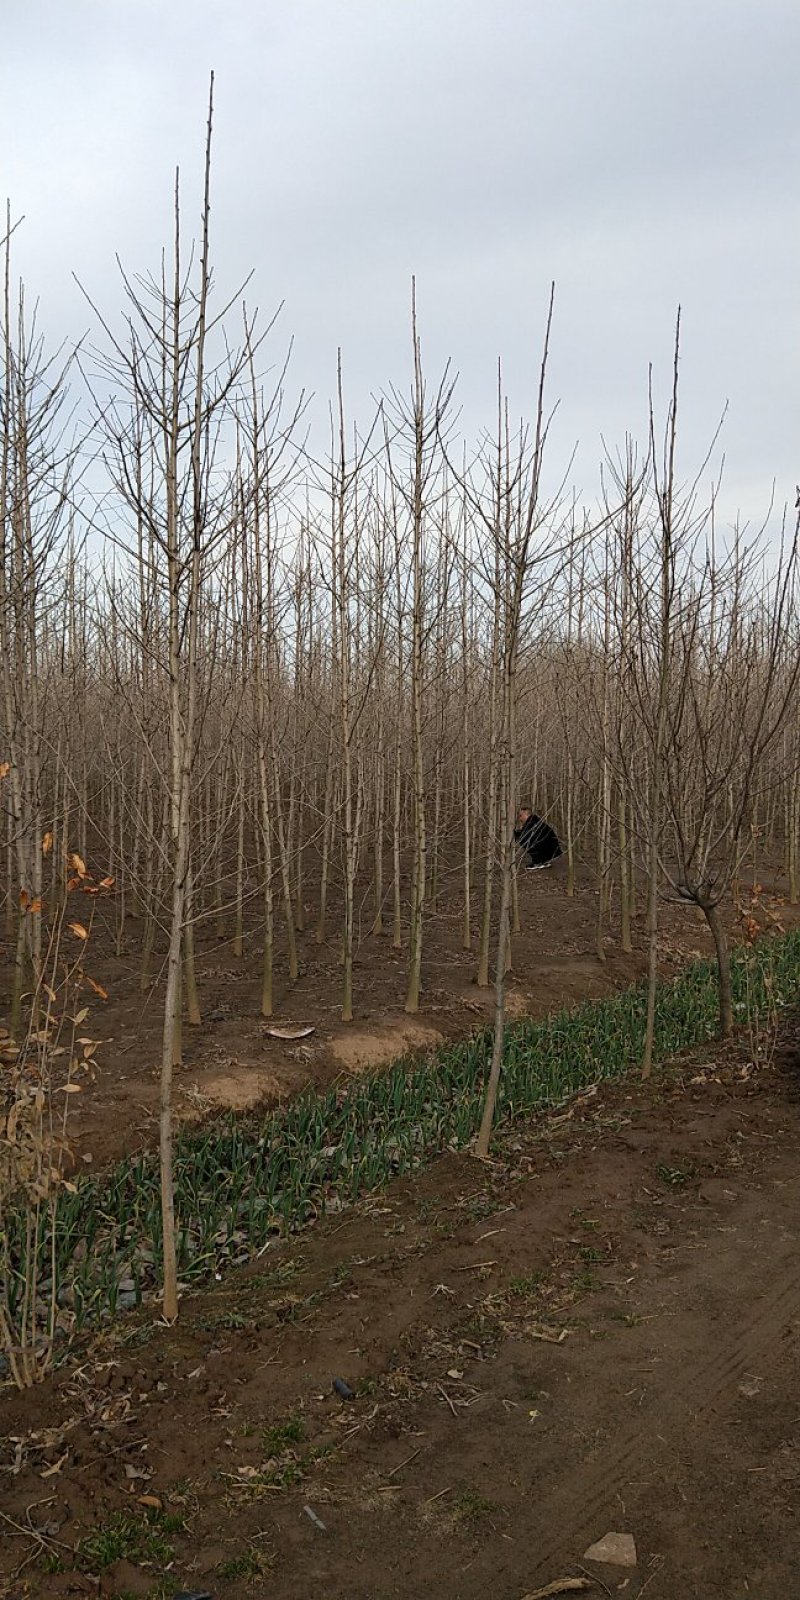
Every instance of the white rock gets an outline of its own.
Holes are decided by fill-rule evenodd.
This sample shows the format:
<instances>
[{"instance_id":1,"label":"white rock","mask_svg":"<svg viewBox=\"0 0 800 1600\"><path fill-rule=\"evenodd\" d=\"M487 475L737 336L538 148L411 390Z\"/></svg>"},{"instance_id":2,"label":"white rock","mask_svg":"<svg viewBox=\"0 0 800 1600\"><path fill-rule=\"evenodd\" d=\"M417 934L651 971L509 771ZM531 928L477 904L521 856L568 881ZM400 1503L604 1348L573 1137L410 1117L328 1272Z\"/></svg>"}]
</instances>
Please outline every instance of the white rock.
<instances>
[{"instance_id":1,"label":"white rock","mask_svg":"<svg viewBox=\"0 0 800 1600\"><path fill-rule=\"evenodd\" d=\"M634 1538L629 1534L625 1533L609 1532L585 1551L583 1560L625 1567L633 1567L637 1565L637 1556Z\"/></svg>"}]
</instances>

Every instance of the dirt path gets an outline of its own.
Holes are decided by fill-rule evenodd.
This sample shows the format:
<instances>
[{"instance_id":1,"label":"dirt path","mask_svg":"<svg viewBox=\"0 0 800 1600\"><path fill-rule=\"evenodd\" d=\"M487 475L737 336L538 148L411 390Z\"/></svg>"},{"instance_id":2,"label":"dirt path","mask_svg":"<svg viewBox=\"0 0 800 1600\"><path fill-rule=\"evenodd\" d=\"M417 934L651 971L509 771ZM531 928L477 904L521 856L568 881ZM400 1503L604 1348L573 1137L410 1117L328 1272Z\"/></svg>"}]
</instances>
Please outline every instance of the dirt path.
<instances>
[{"instance_id":1,"label":"dirt path","mask_svg":"<svg viewBox=\"0 0 800 1600\"><path fill-rule=\"evenodd\" d=\"M173 1333L134 1319L46 1389L30 1397L3 1396L3 1508L22 1527L28 1514L50 1532L50 1567L73 1565L67 1547L83 1549L80 1572L29 1567L13 1582L10 1571L37 1547L7 1525L0 1558L8 1595L168 1595L184 1585L223 1600L418 1600L515 1600L567 1574L602 1579L590 1593L667 1600L787 1600L800 1592L800 1447L800 1328L798 1035L788 1025L774 1067L752 1070L743 1051L694 1058L645 1089L634 1082L588 1096L564 1116L510 1134L491 1168L453 1157L302 1239L283 1245L213 1290L188 1301ZM637 1567L591 1566L583 1552L610 1530L634 1536ZM334 1377L345 1378L356 1398L344 1401L331 1391ZM147 1513L136 1498L144 1492L159 1503ZM158 1525L140 1535L146 1514Z\"/></svg>"}]
</instances>

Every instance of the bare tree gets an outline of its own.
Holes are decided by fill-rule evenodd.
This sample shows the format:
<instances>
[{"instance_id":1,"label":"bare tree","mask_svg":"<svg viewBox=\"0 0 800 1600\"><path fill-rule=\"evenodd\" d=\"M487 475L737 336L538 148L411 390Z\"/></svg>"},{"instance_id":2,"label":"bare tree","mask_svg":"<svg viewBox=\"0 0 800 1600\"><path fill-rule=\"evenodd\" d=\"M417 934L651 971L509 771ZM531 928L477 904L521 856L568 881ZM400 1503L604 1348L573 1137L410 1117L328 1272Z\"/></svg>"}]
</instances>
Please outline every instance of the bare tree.
<instances>
[{"instance_id":1,"label":"bare tree","mask_svg":"<svg viewBox=\"0 0 800 1600\"><path fill-rule=\"evenodd\" d=\"M475 1147L478 1157L487 1157L502 1067L505 1023L505 987L509 951L514 819L517 802L512 787L514 764L515 703L521 628L526 607L531 605L531 580L535 574L540 592L536 601L552 579L553 538L548 526L555 507L542 503L541 482L548 423L544 410L545 386L554 303L553 285L546 322L533 439L529 442L522 430L512 458L506 405L498 388L498 438L493 460L488 463L491 487L487 525L499 558L501 593L500 803L499 807L501 880L497 951L495 967L495 1002L493 1047L481 1125Z\"/></svg>"},{"instance_id":2,"label":"bare tree","mask_svg":"<svg viewBox=\"0 0 800 1600\"><path fill-rule=\"evenodd\" d=\"M193 287L194 262L183 268L179 184L175 182L172 278L138 280L122 275L129 306L127 345L102 321L110 342L107 371L120 388L120 396L101 410L109 460L121 500L148 529L150 542L145 553L140 543L127 546L136 559L153 562L155 582L166 603L166 638L157 663L166 680L168 708L168 775L167 779L169 928L161 1069L160 1140L163 1239L164 1315L171 1320L178 1314L177 1269L172 1167L172 1087L174 1066L180 1061L181 975L191 869L192 800L201 707L198 656L203 597L220 549L226 545L238 512L230 474L219 471L216 455L220 434L254 340L248 327L243 349L232 352L226 343L220 360L210 358L209 341L229 307L211 317L210 198L213 79L212 73L206 135L201 243Z\"/></svg>"}]
</instances>

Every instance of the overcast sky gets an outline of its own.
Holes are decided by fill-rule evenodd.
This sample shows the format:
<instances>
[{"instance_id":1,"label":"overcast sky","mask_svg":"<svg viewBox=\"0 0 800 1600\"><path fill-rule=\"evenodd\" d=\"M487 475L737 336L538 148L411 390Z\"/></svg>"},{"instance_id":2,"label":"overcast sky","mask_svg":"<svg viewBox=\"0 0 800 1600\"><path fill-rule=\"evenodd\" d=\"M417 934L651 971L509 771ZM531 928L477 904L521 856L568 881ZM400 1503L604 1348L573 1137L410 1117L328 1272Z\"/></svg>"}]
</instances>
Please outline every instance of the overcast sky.
<instances>
[{"instance_id":1,"label":"overcast sky","mask_svg":"<svg viewBox=\"0 0 800 1600\"><path fill-rule=\"evenodd\" d=\"M798 433L800 118L800 7L797 0L14 0L4 17L0 94L0 190L25 217L14 260L53 340L81 335L91 319L70 274L74 271L105 309L119 305L115 251L132 271L156 267L169 233L173 169L180 163L188 229L197 225L208 71L216 70L212 245L219 283L230 289L253 266L251 297L270 313L283 300L282 331L295 336L294 378L315 393L324 418L341 344L350 406L362 413L366 396L409 377L409 278L416 273L424 361L431 377L452 356L466 430L491 422L497 356L502 357L515 411L531 407L550 279L557 281L550 393L560 402L553 472L579 441L574 477L580 493L592 494L602 434L611 444L645 430L648 362L653 361L660 393L668 379L676 306L683 305L681 462L687 474L697 466L727 400L725 512L759 518L776 483L779 503L792 496L800 471Z\"/></svg>"}]
</instances>

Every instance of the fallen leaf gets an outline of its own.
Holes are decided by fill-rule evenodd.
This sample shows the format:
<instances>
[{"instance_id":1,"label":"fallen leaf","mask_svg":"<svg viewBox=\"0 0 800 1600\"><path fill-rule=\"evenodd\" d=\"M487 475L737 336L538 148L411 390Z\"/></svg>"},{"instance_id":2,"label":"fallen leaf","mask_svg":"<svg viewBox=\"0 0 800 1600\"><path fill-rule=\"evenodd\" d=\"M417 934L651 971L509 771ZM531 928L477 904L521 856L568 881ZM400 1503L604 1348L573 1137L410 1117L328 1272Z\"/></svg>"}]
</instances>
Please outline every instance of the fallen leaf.
<instances>
[{"instance_id":1,"label":"fallen leaf","mask_svg":"<svg viewBox=\"0 0 800 1600\"><path fill-rule=\"evenodd\" d=\"M88 939L88 933L85 927L79 923L75 922L69 922L69 929L75 936L84 941Z\"/></svg>"},{"instance_id":2,"label":"fallen leaf","mask_svg":"<svg viewBox=\"0 0 800 1600\"><path fill-rule=\"evenodd\" d=\"M748 1398L753 1398L759 1394L763 1380L759 1377L753 1376L745 1379L738 1387L741 1394Z\"/></svg>"},{"instance_id":3,"label":"fallen leaf","mask_svg":"<svg viewBox=\"0 0 800 1600\"><path fill-rule=\"evenodd\" d=\"M304 1025L296 1028L290 1027L268 1027L263 1030L270 1037L283 1040L298 1040L309 1036L315 1032L315 1027L311 1025Z\"/></svg>"},{"instance_id":4,"label":"fallen leaf","mask_svg":"<svg viewBox=\"0 0 800 1600\"><path fill-rule=\"evenodd\" d=\"M39 1473L40 1478L47 1479L59 1472L68 1458L68 1450L58 1460Z\"/></svg>"},{"instance_id":5,"label":"fallen leaf","mask_svg":"<svg viewBox=\"0 0 800 1600\"><path fill-rule=\"evenodd\" d=\"M163 1503L159 1496L152 1494L137 1495L137 1503L150 1508L160 1511L163 1509Z\"/></svg>"}]
</instances>

